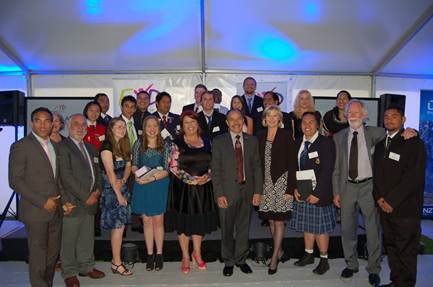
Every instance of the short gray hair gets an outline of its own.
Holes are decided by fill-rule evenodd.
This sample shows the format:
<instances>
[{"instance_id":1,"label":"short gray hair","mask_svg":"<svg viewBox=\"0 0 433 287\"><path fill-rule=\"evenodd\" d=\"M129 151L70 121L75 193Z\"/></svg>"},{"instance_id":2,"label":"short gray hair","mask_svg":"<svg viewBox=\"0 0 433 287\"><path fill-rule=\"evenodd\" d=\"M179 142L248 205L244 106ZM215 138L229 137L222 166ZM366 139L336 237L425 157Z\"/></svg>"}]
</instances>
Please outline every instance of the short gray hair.
<instances>
[{"instance_id":1,"label":"short gray hair","mask_svg":"<svg viewBox=\"0 0 433 287\"><path fill-rule=\"evenodd\" d=\"M278 125L281 129L283 126L283 115L278 105L271 105L264 110L262 116L262 125L265 127L267 127L266 118L267 115L274 111L276 112L279 118L279 125Z\"/></svg>"},{"instance_id":2,"label":"short gray hair","mask_svg":"<svg viewBox=\"0 0 433 287\"><path fill-rule=\"evenodd\" d=\"M351 105L356 103L360 105L362 109L364 114L364 118L367 119L368 117L368 111L366 109L365 105L361 100L357 99L352 99L346 104L345 108L344 113L347 119L348 115L349 109Z\"/></svg>"},{"instance_id":3,"label":"short gray hair","mask_svg":"<svg viewBox=\"0 0 433 287\"><path fill-rule=\"evenodd\" d=\"M85 119L87 125L87 121L86 118L83 114L79 113L75 113L75 114L70 115L68 119L68 129L70 129L71 125L71 121L72 123L71 119L75 117L79 116Z\"/></svg>"}]
</instances>

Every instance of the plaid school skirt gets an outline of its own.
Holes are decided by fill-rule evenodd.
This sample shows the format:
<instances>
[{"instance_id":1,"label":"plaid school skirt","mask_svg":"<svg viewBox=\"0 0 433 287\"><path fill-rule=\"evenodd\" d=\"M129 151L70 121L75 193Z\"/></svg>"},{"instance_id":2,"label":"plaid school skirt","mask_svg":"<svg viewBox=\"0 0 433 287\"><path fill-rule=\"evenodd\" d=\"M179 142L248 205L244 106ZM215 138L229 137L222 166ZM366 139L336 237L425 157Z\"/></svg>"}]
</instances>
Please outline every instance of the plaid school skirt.
<instances>
[{"instance_id":1,"label":"plaid school skirt","mask_svg":"<svg viewBox=\"0 0 433 287\"><path fill-rule=\"evenodd\" d=\"M293 204L292 218L289 223L289 228L299 232L306 232L314 234L321 234L330 233L334 230L336 223L336 212L335 207L333 204L323 207L321 207L304 202L300 202L294 201Z\"/></svg>"}]
</instances>

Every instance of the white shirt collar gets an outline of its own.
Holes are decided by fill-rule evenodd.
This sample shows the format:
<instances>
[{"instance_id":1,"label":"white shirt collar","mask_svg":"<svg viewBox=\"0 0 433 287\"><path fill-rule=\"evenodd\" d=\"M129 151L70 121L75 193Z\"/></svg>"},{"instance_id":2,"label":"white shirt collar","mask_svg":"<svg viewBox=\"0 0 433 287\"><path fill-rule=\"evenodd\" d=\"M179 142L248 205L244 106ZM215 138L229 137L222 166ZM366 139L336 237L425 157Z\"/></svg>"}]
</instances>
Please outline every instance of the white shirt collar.
<instances>
[{"instance_id":1,"label":"white shirt collar","mask_svg":"<svg viewBox=\"0 0 433 287\"><path fill-rule=\"evenodd\" d=\"M391 134L387 131L388 138L389 136L392 140L397 133L398 135L399 130Z\"/></svg>"},{"instance_id":2,"label":"white shirt collar","mask_svg":"<svg viewBox=\"0 0 433 287\"><path fill-rule=\"evenodd\" d=\"M103 119L104 118L107 116L106 114L101 112L100 115Z\"/></svg>"},{"instance_id":3,"label":"white shirt collar","mask_svg":"<svg viewBox=\"0 0 433 287\"><path fill-rule=\"evenodd\" d=\"M209 114L204 111L206 110L202 110L203 114L208 117L212 117L214 112L214 109L211 110L213 111Z\"/></svg>"},{"instance_id":4,"label":"white shirt collar","mask_svg":"<svg viewBox=\"0 0 433 287\"><path fill-rule=\"evenodd\" d=\"M33 130L32 133L36 138L39 142L45 144L46 141L48 144L51 143L49 136L47 140L46 138L46 140L37 135Z\"/></svg>"},{"instance_id":5,"label":"white shirt collar","mask_svg":"<svg viewBox=\"0 0 433 287\"><path fill-rule=\"evenodd\" d=\"M134 120L132 116L130 119L128 119L122 114L121 116L127 124L130 122L132 122L134 125Z\"/></svg>"},{"instance_id":6,"label":"white shirt collar","mask_svg":"<svg viewBox=\"0 0 433 287\"><path fill-rule=\"evenodd\" d=\"M87 125L90 126L96 126L97 122L96 121L92 123L92 122L89 121L91 120L87 119Z\"/></svg>"},{"instance_id":7,"label":"white shirt collar","mask_svg":"<svg viewBox=\"0 0 433 287\"><path fill-rule=\"evenodd\" d=\"M170 117L168 116L168 112L167 114L163 114L158 111L159 112L157 112L162 120L163 116L166 116L166 118Z\"/></svg>"},{"instance_id":8,"label":"white shirt collar","mask_svg":"<svg viewBox=\"0 0 433 287\"><path fill-rule=\"evenodd\" d=\"M313 144L316 139L318 138L319 134L319 133L317 130L316 132L311 139L307 140L304 134L303 139L303 145L304 145L306 141L310 142L310 144Z\"/></svg>"}]
</instances>

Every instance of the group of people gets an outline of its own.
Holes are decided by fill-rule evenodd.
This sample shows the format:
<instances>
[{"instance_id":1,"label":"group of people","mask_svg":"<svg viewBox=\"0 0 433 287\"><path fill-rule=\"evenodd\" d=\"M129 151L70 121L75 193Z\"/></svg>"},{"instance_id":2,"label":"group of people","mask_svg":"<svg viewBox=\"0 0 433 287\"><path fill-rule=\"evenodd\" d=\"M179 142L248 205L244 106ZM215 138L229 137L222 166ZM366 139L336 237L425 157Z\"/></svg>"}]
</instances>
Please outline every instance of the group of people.
<instances>
[{"instance_id":1,"label":"group of people","mask_svg":"<svg viewBox=\"0 0 433 287\"><path fill-rule=\"evenodd\" d=\"M192 260L199 270L207 270L201 247L204 236L221 228L221 257L224 263L223 276L231 276L236 265L244 274L254 272L248 264L250 216L256 206L260 218L268 222L273 241L273 250L267 274L276 274L279 262L289 259L282 247L285 226L304 234L305 253L294 265L301 266L315 264L314 243L319 247L320 261L312 271L320 276L329 270L328 253L329 238L336 225L336 207L341 209L342 245L347 266L340 274L345 279L358 272L357 233L359 212L363 213L367 238L369 282L374 286L380 283L381 254L380 225L381 221L391 274L391 286L415 286L417 246L419 242L425 163L425 149L415 130L404 128L404 113L397 107L387 107L385 114L385 128L364 126L367 113L364 104L345 91L338 92L335 108L323 116L315 110L312 95L308 90L300 90L294 102L294 110L290 113L281 112L279 95L271 91L257 97L255 78L248 77L243 81L244 96L232 96L230 110L220 105L222 95L218 88L210 91L202 84L195 86L195 103L185 106L181 115L171 113L171 95L161 91L156 97L156 113L147 112L151 97L145 90L121 100L121 116L111 118L108 114L109 100L106 94L99 94L84 107L83 113L71 115L67 123L69 135L65 137L60 133L65 123L61 115L42 107L31 113L32 133L10 146L9 179L11 187L20 195L20 219L24 222L28 236L30 281L33 286L52 286L56 262L60 256L62 273L66 286L79 286L78 275L98 279L106 275L95 267L93 252L95 231L100 227L111 232L111 272L124 276L134 274L121 261L121 248L125 227L135 220L141 222L147 251L146 270L163 270L164 232L177 232L182 256L181 273L188 274ZM310 191L306 196L299 188L299 176L303 171L312 175ZM189 250L189 239L194 250Z\"/></svg>"}]
</instances>

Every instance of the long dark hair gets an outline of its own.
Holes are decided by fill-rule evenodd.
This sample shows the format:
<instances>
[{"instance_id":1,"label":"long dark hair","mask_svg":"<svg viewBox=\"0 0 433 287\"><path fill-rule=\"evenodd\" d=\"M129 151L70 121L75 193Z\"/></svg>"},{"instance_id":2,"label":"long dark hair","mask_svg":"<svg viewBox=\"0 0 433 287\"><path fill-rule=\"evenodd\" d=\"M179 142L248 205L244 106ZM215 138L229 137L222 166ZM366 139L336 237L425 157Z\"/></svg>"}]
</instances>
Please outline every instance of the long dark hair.
<instances>
[{"instance_id":1,"label":"long dark hair","mask_svg":"<svg viewBox=\"0 0 433 287\"><path fill-rule=\"evenodd\" d=\"M125 124L126 127L126 122L120 117L115 118L111 119L106 130L106 136L108 141L112 145L113 151L113 155L116 156L120 157L126 161L130 161L131 157L131 149L129 139L127 133L125 133L125 136L118 141L120 142L116 142L112 129L113 130L114 125L118 122L121 121Z\"/></svg>"},{"instance_id":2,"label":"long dark hair","mask_svg":"<svg viewBox=\"0 0 433 287\"><path fill-rule=\"evenodd\" d=\"M163 153L164 149L164 141L161 135L160 130L159 119L154 115L149 115L143 120L142 133L140 137L140 152L142 153L146 152L149 147L148 146L148 141L146 133L146 129L147 123L151 120L155 120L157 124L158 129L157 142L156 150L160 153Z\"/></svg>"}]
</instances>

